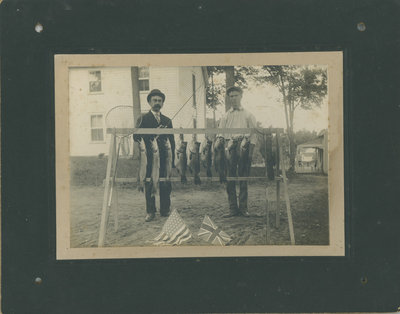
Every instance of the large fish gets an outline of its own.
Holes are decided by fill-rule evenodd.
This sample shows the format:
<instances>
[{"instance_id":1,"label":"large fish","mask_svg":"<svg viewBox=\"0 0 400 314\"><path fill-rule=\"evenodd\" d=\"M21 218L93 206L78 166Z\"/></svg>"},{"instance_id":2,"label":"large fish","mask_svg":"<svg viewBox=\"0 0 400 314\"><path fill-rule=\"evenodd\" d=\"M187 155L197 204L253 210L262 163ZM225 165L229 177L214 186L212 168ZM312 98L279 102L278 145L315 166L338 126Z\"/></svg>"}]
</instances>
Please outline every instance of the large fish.
<instances>
[{"instance_id":1,"label":"large fish","mask_svg":"<svg viewBox=\"0 0 400 314\"><path fill-rule=\"evenodd\" d=\"M189 149L190 153L189 158L189 168L190 172L194 174L194 182L196 185L201 184L200 175L200 142L194 141L190 145Z\"/></svg>"},{"instance_id":2,"label":"large fish","mask_svg":"<svg viewBox=\"0 0 400 314\"><path fill-rule=\"evenodd\" d=\"M212 173L211 169L212 165L212 141L206 138L203 144L201 152L201 160L203 165L206 169L207 177L212 177Z\"/></svg>"},{"instance_id":3,"label":"large fish","mask_svg":"<svg viewBox=\"0 0 400 314\"><path fill-rule=\"evenodd\" d=\"M225 145L225 139L222 137L218 137L215 142L213 151L214 153L214 164L216 172L219 174L220 182L221 183L227 182L226 177L227 170L226 166Z\"/></svg>"},{"instance_id":4,"label":"large fish","mask_svg":"<svg viewBox=\"0 0 400 314\"><path fill-rule=\"evenodd\" d=\"M146 147L145 143L143 139L141 139L139 143L139 168L137 180L138 184L138 190L142 192L144 191L144 187L146 178L147 162L147 158Z\"/></svg>"},{"instance_id":5,"label":"large fish","mask_svg":"<svg viewBox=\"0 0 400 314\"><path fill-rule=\"evenodd\" d=\"M226 159L229 169L234 168L238 165L239 157L239 152L240 148L238 143L238 139L230 139L227 145L226 150Z\"/></svg>"},{"instance_id":6,"label":"large fish","mask_svg":"<svg viewBox=\"0 0 400 314\"><path fill-rule=\"evenodd\" d=\"M170 181L171 176L172 172L172 154L171 145L169 139L167 138L164 144L165 146L165 162L166 176L166 180L169 181Z\"/></svg>"},{"instance_id":7,"label":"large fish","mask_svg":"<svg viewBox=\"0 0 400 314\"><path fill-rule=\"evenodd\" d=\"M152 185L151 196L153 196L157 193L158 189L159 177L160 164L159 151L157 141L157 139L153 139L151 142L152 152L152 166L151 179Z\"/></svg>"},{"instance_id":8,"label":"large fish","mask_svg":"<svg viewBox=\"0 0 400 314\"><path fill-rule=\"evenodd\" d=\"M249 175L250 165L251 161L250 160L249 154L250 142L248 138L244 136L240 143L239 158L239 167L238 165L239 176Z\"/></svg>"},{"instance_id":9,"label":"large fish","mask_svg":"<svg viewBox=\"0 0 400 314\"><path fill-rule=\"evenodd\" d=\"M186 176L187 162L187 142L185 141L181 141L180 145L177 151L176 152L176 167L181 177L181 182L186 184L187 180Z\"/></svg>"}]
</instances>

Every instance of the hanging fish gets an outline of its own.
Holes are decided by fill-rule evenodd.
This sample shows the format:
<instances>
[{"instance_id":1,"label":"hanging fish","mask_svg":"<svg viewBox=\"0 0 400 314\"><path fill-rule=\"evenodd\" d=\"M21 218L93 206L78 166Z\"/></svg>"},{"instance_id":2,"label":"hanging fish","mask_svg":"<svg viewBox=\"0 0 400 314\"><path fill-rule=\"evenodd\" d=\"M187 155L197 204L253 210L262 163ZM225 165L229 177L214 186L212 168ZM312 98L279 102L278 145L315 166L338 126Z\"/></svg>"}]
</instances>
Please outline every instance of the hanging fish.
<instances>
[{"instance_id":1,"label":"hanging fish","mask_svg":"<svg viewBox=\"0 0 400 314\"><path fill-rule=\"evenodd\" d=\"M227 170L226 166L225 145L225 139L222 137L218 137L215 142L213 151L214 153L214 164L216 172L219 174L220 182L221 183L227 182L226 177Z\"/></svg>"},{"instance_id":2,"label":"hanging fish","mask_svg":"<svg viewBox=\"0 0 400 314\"><path fill-rule=\"evenodd\" d=\"M158 189L159 178L160 162L158 146L156 138L151 141L152 153L152 164L151 181L152 185L151 196L153 196L157 193Z\"/></svg>"},{"instance_id":3,"label":"hanging fish","mask_svg":"<svg viewBox=\"0 0 400 314\"><path fill-rule=\"evenodd\" d=\"M187 142L182 140L178 149L176 152L176 167L181 177L181 182L186 184L187 180L186 176L187 162Z\"/></svg>"},{"instance_id":4,"label":"hanging fish","mask_svg":"<svg viewBox=\"0 0 400 314\"><path fill-rule=\"evenodd\" d=\"M250 163L249 150L250 146L250 142L248 138L244 136L240 143L239 158L239 167L238 165L239 176L242 176L249 175Z\"/></svg>"},{"instance_id":5,"label":"hanging fish","mask_svg":"<svg viewBox=\"0 0 400 314\"><path fill-rule=\"evenodd\" d=\"M200 175L200 142L194 141L190 144L189 151L190 151L189 158L189 168L190 172L194 174L194 183L197 185L201 184Z\"/></svg>"},{"instance_id":6,"label":"hanging fish","mask_svg":"<svg viewBox=\"0 0 400 314\"><path fill-rule=\"evenodd\" d=\"M168 137L165 141L164 146L165 144L165 162L166 176L166 180L169 181L170 181L171 176L172 172L172 154L171 145L169 140Z\"/></svg>"},{"instance_id":7,"label":"hanging fish","mask_svg":"<svg viewBox=\"0 0 400 314\"><path fill-rule=\"evenodd\" d=\"M228 142L225 152L226 154L226 159L229 169L236 169L236 167L238 164L239 158L239 154L238 150L240 149L238 143L238 139L230 139Z\"/></svg>"},{"instance_id":8,"label":"hanging fish","mask_svg":"<svg viewBox=\"0 0 400 314\"><path fill-rule=\"evenodd\" d=\"M146 147L145 143L143 139L141 139L139 143L139 168L137 180L138 184L138 190L142 192L144 191L144 187L146 178L147 162L147 158Z\"/></svg>"},{"instance_id":9,"label":"hanging fish","mask_svg":"<svg viewBox=\"0 0 400 314\"><path fill-rule=\"evenodd\" d=\"M206 170L207 177L212 177L212 173L211 169L212 165L212 141L207 138L206 138L203 143L201 153L201 160L203 165Z\"/></svg>"}]
</instances>

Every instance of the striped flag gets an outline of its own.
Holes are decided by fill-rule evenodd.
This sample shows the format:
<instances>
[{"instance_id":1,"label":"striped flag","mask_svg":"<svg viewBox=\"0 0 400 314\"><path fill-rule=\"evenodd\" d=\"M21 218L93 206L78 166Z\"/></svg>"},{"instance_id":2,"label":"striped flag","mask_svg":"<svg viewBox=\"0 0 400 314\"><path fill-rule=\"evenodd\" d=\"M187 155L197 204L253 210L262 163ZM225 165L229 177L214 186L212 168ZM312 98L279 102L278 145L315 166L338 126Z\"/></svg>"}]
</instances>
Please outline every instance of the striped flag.
<instances>
[{"instance_id":1,"label":"striped flag","mask_svg":"<svg viewBox=\"0 0 400 314\"><path fill-rule=\"evenodd\" d=\"M230 242L231 240L230 236L223 231L213 223L209 216L205 215L201 226L199 231L198 236L207 242L208 242L214 245L219 245L223 246Z\"/></svg>"},{"instance_id":2,"label":"striped flag","mask_svg":"<svg viewBox=\"0 0 400 314\"><path fill-rule=\"evenodd\" d=\"M161 232L154 240L154 245L179 245L184 242L190 239L192 235L190 231L179 214L176 209L174 209L164 225Z\"/></svg>"}]
</instances>

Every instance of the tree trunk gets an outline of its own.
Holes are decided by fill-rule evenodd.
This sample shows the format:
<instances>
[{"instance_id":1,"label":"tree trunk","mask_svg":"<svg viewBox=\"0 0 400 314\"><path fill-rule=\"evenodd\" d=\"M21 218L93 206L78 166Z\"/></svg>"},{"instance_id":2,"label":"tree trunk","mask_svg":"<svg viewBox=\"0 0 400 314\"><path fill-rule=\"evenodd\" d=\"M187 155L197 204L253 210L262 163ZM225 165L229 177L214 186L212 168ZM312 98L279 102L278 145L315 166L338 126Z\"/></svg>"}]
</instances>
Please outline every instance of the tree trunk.
<instances>
[{"instance_id":1,"label":"tree trunk","mask_svg":"<svg viewBox=\"0 0 400 314\"><path fill-rule=\"evenodd\" d=\"M294 111L293 107L290 107L290 115L289 120L290 126L288 134L289 140L289 153L290 163L288 172L289 174L294 173L295 165L296 150L296 146L293 129L294 129L293 123L294 119Z\"/></svg>"},{"instance_id":2,"label":"tree trunk","mask_svg":"<svg viewBox=\"0 0 400 314\"><path fill-rule=\"evenodd\" d=\"M141 114L140 93L139 86L139 68L137 67L131 67L131 75L132 93L133 115L133 125L136 126L136 123L138 119ZM138 158L139 147L138 143L134 141L133 143L133 147L132 158Z\"/></svg>"},{"instance_id":3,"label":"tree trunk","mask_svg":"<svg viewBox=\"0 0 400 314\"><path fill-rule=\"evenodd\" d=\"M226 89L234 85L235 81L234 76L234 66L227 66L225 67L226 83ZM225 96L225 111L227 111L229 110L231 106L229 100L227 93Z\"/></svg>"},{"instance_id":4,"label":"tree trunk","mask_svg":"<svg viewBox=\"0 0 400 314\"><path fill-rule=\"evenodd\" d=\"M140 95L139 84L139 68L137 67L131 67L131 79L132 85L133 109L134 123L136 123L136 121L139 117L141 113Z\"/></svg>"}]
</instances>

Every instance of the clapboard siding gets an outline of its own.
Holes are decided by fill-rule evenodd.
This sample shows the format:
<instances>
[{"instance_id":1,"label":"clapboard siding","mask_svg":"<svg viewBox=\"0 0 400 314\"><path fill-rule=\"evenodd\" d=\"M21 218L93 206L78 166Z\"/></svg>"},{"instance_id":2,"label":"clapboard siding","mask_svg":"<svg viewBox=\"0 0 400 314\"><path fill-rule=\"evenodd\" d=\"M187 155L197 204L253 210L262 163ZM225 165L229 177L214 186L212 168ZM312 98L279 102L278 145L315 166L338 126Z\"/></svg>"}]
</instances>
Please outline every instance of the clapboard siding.
<instances>
[{"instance_id":1,"label":"clapboard siding","mask_svg":"<svg viewBox=\"0 0 400 314\"><path fill-rule=\"evenodd\" d=\"M105 114L112 108L119 105L132 105L132 94L130 68L114 68L109 67L105 68L72 68L69 73L70 95L70 154L73 156L89 156L98 154L108 152L108 140L104 133L104 141L100 142L91 142L91 114L101 114L103 117L103 126L105 122ZM98 93L89 93L89 71L93 70L101 70L101 77L102 91Z\"/></svg>"},{"instance_id":2,"label":"clapboard siding","mask_svg":"<svg viewBox=\"0 0 400 314\"><path fill-rule=\"evenodd\" d=\"M205 114L204 109L206 104L205 93L205 84L201 67L179 67L179 85L180 97L182 104L187 103L176 118L176 125L186 128L193 127L193 119L195 118L197 122L197 127L201 128L205 127ZM193 105L193 75L195 76L196 108ZM199 136L197 140L202 140L203 136Z\"/></svg>"},{"instance_id":3,"label":"clapboard siding","mask_svg":"<svg viewBox=\"0 0 400 314\"><path fill-rule=\"evenodd\" d=\"M124 105L132 106L132 87L130 67L108 67L104 68L76 68L70 69L69 83L70 87L70 156L94 156L108 153L109 136L104 133L104 142L91 142L91 114L99 114L103 115L103 125L105 126L105 116L108 111L115 106ZM150 67L150 89L159 89L167 96L161 112L172 119L182 106L192 96L192 74L196 75L197 86L204 83L201 67ZM192 127L193 116L196 111L192 108L192 98L173 120L174 127ZM197 92L197 127L204 127L205 90L203 85ZM98 93L89 93L89 71L101 70L102 91ZM141 112L147 112L150 108L146 100L148 92L140 92Z\"/></svg>"}]
</instances>

